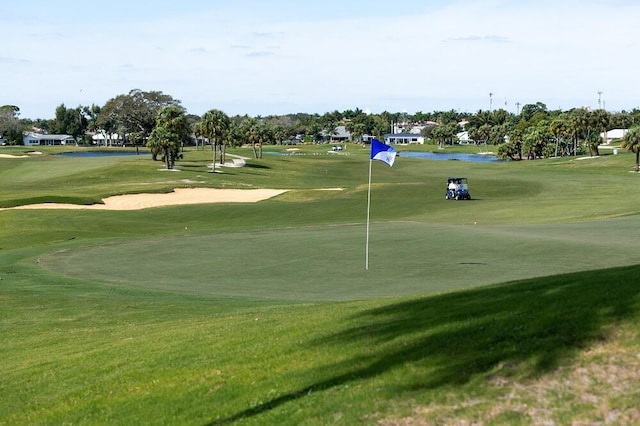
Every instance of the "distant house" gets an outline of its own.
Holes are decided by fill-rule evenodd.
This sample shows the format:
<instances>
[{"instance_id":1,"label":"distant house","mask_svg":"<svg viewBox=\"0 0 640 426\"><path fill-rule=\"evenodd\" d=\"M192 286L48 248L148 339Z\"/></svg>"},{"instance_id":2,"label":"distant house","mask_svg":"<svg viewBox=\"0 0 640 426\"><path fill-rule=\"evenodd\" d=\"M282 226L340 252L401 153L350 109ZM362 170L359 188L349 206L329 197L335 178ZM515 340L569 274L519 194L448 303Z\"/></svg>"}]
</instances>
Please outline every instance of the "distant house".
<instances>
[{"instance_id":1,"label":"distant house","mask_svg":"<svg viewBox=\"0 0 640 426\"><path fill-rule=\"evenodd\" d=\"M474 142L469 138L469 133L468 131L464 131L456 134L456 137L460 144L469 144Z\"/></svg>"},{"instance_id":2,"label":"distant house","mask_svg":"<svg viewBox=\"0 0 640 426\"><path fill-rule=\"evenodd\" d=\"M351 133L346 130L345 126L336 126L334 133L330 135L323 131L323 136L331 142L342 142L347 141L351 139Z\"/></svg>"},{"instance_id":3,"label":"distant house","mask_svg":"<svg viewBox=\"0 0 640 426\"><path fill-rule=\"evenodd\" d=\"M107 133L102 131L97 133L92 136L92 143L100 146L101 145L109 146L116 145L123 145L123 137L117 133Z\"/></svg>"},{"instance_id":4,"label":"distant house","mask_svg":"<svg viewBox=\"0 0 640 426\"><path fill-rule=\"evenodd\" d=\"M26 146L36 146L57 145L76 144L76 140L72 136L64 134L41 134L29 132L23 135L23 144Z\"/></svg>"},{"instance_id":5,"label":"distant house","mask_svg":"<svg viewBox=\"0 0 640 426\"><path fill-rule=\"evenodd\" d=\"M609 144L614 141L622 139L624 136L628 131L628 129L623 129L619 128L617 129L613 129L606 132L600 133L601 138L603 139L605 144Z\"/></svg>"},{"instance_id":6,"label":"distant house","mask_svg":"<svg viewBox=\"0 0 640 426\"><path fill-rule=\"evenodd\" d=\"M424 138L422 135L415 133L396 133L392 134L384 134L385 144L424 144Z\"/></svg>"}]
</instances>

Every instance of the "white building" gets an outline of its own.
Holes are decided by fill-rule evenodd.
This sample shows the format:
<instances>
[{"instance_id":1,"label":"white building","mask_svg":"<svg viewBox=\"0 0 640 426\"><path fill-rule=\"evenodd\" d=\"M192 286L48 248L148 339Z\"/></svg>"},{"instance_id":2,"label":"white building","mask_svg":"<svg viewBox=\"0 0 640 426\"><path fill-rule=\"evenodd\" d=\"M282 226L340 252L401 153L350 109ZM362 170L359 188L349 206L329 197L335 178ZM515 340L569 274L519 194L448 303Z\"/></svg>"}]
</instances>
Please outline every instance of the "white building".
<instances>
[{"instance_id":1,"label":"white building","mask_svg":"<svg viewBox=\"0 0 640 426\"><path fill-rule=\"evenodd\" d=\"M604 144L609 144L614 141L622 139L624 136L628 131L628 129L621 129L617 128L619 129L612 129L606 132L600 133L601 138L605 141Z\"/></svg>"},{"instance_id":2,"label":"white building","mask_svg":"<svg viewBox=\"0 0 640 426\"><path fill-rule=\"evenodd\" d=\"M424 138L422 135L413 133L396 133L392 134L384 134L385 144L424 144Z\"/></svg>"},{"instance_id":3,"label":"white building","mask_svg":"<svg viewBox=\"0 0 640 426\"><path fill-rule=\"evenodd\" d=\"M41 134L29 132L23 135L23 144L26 146L34 146L57 145L76 144L76 140L72 136L63 134Z\"/></svg>"},{"instance_id":4,"label":"white building","mask_svg":"<svg viewBox=\"0 0 640 426\"><path fill-rule=\"evenodd\" d=\"M115 145L121 145L124 139L117 133L107 133L102 131L97 133L92 136L92 143L98 145L110 146Z\"/></svg>"}]
</instances>

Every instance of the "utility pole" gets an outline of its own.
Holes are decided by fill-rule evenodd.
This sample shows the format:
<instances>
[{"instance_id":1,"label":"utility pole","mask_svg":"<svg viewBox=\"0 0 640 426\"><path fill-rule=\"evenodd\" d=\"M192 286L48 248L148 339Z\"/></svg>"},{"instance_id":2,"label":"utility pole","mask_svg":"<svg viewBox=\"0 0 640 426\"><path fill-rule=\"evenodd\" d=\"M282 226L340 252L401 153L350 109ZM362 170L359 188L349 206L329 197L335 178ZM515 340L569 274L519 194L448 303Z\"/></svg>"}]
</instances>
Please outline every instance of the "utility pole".
<instances>
[{"instance_id":1,"label":"utility pole","mask_svg":"<svg viewBox=\"0 0 640 426\"><path fill-rule=\"evenodd\" d=\"M489 94L490 99L490 103L489 112L493 111L492 110L492 98L493 94L491 91Z\"/></svg>"},{"instance_id":2,"label":"utility pole","mask_svg":"<svg viewBox=\"0 0 640 426\"><path fill-rule=\"evenodd\" d=\"M598 93L598 109L601 109L601 96L603 92L601 91L596 92Z\"/></svg>"},{"instance_id":3,"label":"utility pole","mask_svg":"<svg viewBox=\"0 0 640 426\"><path fill-rule=\"evenodd\" d=\"M516 102L515 104L517 108L517 112L516 115L519 115L519 108L521 104L519 103L521 102Z\"/></svg>"}]
</instances>

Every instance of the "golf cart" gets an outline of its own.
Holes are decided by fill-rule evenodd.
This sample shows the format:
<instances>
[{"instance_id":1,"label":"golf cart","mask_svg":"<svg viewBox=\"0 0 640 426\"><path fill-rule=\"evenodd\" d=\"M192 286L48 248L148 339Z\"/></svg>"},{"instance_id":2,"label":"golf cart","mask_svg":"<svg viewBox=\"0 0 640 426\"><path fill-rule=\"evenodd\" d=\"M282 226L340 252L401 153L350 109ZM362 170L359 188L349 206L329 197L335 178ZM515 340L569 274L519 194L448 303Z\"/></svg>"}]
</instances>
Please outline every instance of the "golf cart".
<instances>
[{"instance_id":1,"label":"golf cart","mask_svg":"<svg viewBox=\"0 0 640 426\"><path fill-rule=\"evenodd\" d=\"M468 189L467 179L463 177L449 177L447 181L446 199L465 200L470 200L471 198Z\"/></svg>"}]
</instances>

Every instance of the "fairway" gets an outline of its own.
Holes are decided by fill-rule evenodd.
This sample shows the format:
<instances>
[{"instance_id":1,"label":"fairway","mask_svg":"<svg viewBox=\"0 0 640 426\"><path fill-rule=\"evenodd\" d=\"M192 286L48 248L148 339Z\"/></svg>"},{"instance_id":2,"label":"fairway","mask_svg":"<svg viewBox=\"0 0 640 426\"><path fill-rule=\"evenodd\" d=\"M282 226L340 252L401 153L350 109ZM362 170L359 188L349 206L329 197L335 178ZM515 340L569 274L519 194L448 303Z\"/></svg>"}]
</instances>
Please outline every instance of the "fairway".
<instances>
[{"instance_id":1,"label":"fairway","mask_svg":"<svg viewBox=\"0 0 640 426\"><path fill-rule=\"evenodd\" d=\"M3 190L0 196L0 335L1 339L0 424L375 424L452 423L452 418L480 424L529 424L526 419L539 419L540 411L520 411L520 407L547 408L554 424L605 418L609 411L637 419L639 357L638 232L640 221L636 174L628 172L634 155L611 155L587 161L563 158L531 162L472 163L422 160L400 156L392 168L373 163L368 271L365 267L368 150L353 145L345 155L328 155L324 146L301 146L302 154L251 159L251 148L232 151L249 159L246 166L209 174L210 151L188 151L174 174L159 170L157 163L136 156L102 159L68 158L55 155L0 159ZM444 200L446 176L468 176L472 201ZM152 206L138 202L143 195L163 200L184 192L208 194L192 204ZM276 190L280 195L250 203L214 198L214 194L256 192ZM12 208L42 203L74 204L72 209ZM113 198L135 199L136 208L109 209Z\"/></svg>"},{"instance_id":2,"label":"fairway","mask_svg":"<svg viewBox=\"0 0 640 426\"><path fill-rule=\"evenodd\" d=\"M227 233L195 234L185 230L184 234L114 242L59 250L40 257L39 264L46 269L75 278L100 282L105 285L220 297L234 297L296 301L338 301L427 294L520 279L628 265L639 263L634 234L639 224L636 216L595 222L555 225L503 226L455 226L410 222L377 223L371 226L370 269L365 271L365 230L363 225L324 226Z\"/></svg>"}]
</instances>

